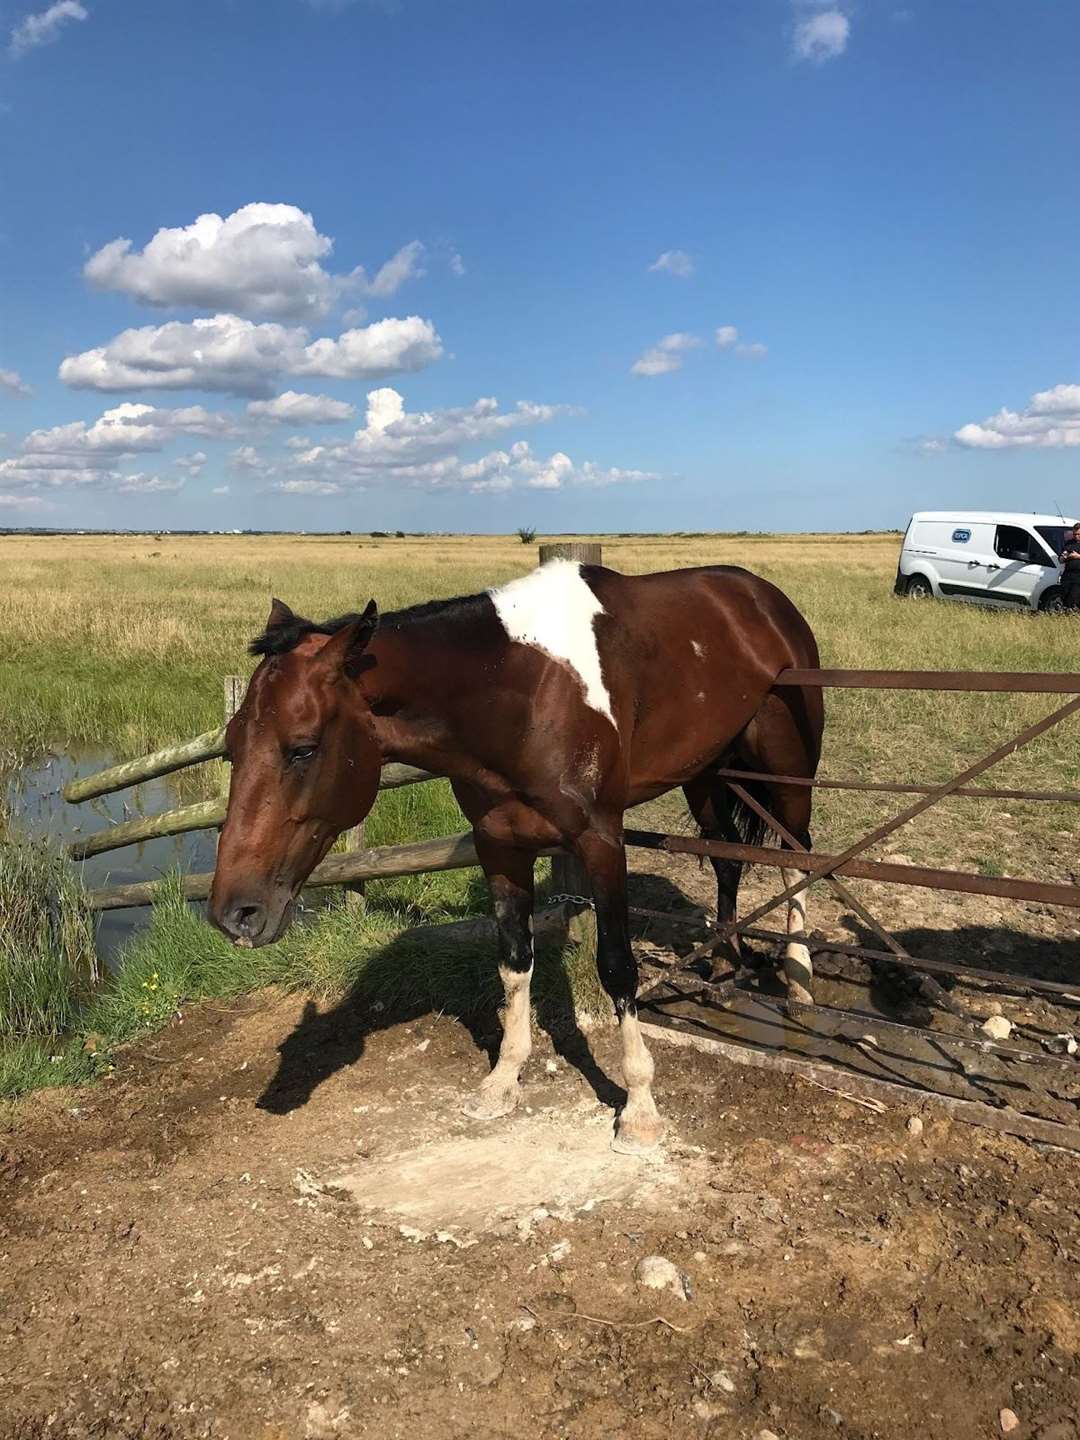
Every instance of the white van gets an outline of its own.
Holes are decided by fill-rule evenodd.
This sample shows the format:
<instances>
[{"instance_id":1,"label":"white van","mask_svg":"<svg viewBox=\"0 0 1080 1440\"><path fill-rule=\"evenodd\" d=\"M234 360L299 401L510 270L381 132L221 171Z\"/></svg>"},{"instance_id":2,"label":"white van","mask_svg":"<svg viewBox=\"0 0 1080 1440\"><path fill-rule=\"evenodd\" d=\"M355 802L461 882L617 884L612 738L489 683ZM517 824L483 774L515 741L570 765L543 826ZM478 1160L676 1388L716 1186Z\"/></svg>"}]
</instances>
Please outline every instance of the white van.
<instances>
[{"instance_id":1,"label":"white van","mask_svg":"<svg viewBox=\"0 0 1080 1440\"><path fill-rule=\"evenodd\" d=\"M1073 523L1060 516L956 510L914 513L905 532L895 583L896 593L914 598L939 597L1012 608L1049 611L1060 605L1060 570L1058 557L1063 548L1065 530Z\"/></svg>"}]
</instances>

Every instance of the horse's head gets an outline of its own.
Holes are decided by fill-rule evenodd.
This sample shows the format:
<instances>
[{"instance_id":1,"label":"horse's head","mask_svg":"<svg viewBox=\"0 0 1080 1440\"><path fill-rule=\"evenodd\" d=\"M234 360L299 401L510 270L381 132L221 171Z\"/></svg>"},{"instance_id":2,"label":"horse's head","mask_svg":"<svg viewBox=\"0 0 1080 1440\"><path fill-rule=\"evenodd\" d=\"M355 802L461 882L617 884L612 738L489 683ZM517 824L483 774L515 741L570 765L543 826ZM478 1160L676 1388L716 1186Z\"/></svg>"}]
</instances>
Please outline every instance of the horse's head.
<instances>
[{"instance_id":1,"label":"horse's head","mask_svg":"<svg viewBox=\"0 0 1080 1440\"><path fill-rule=\"evenodd\" d=\"M366 663L364 651L378 624L374 600L362 614L323 628L301 619L275 599L265 631L251 647L263 657L250 682L243 703L226 728L226 746L232 769L227 815L221 834L209 908L210 920L240 946L257 947L277 940L286 927L301 886L341 832L359 823L368 812L378 791L381 761L372 714L356 678Z\"/></svg>"}]
</instances>

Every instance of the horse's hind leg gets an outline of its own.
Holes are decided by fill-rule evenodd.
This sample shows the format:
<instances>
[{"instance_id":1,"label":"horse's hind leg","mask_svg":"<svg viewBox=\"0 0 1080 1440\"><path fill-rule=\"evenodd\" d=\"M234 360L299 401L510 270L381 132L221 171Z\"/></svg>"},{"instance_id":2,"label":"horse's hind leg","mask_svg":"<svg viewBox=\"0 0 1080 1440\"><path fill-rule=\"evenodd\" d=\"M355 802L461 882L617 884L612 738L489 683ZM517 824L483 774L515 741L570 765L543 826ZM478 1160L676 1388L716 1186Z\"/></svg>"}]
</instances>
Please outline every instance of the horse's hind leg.
<instances>
[{"instance_id":1,"label":"horse's hind leg","mask_svg":"<svg viewBox=\"0 0 1080 1440\"><path fill-rule=\"evenodd\" d=\"M705 773L687 782L683 787L688 806L704 838L738 844L742 838L734 819L730 791L725 783ZM717 881L717 922L720 927L736 918L737 898L743 866L741 862L709 857ZM736 960L741 960L741 948L738 935L734 934L727 943Z\"/></svg>"},{"instance_id":2,"label":"horse's hind leg","mask_svg":"<svg viewBox=\"0 0 1080 1440\"><path fill-rule=\"evenodd\" d=\"M789 940L785 948L783 969L789 997L802 1003L813 1004L813 968L809 950L805 943L791 937L800 936L805 933L805 897L807 888L805 884L788 900L787 929ZM781 872L784 887L789 888L803 877L803 872L785 868Z\"/></svg>"},{"instance_id":3,"label":"horse's hind leg","mask_svg":"<svg viewBox=\"0 0 1080 1440\"><path fill-rule=\"evenodd\" d=\"M650 1150L661 1137L663 1126L652 1095L654 1065L640 1031L636 1003L638 972L630 941L627 904L626 852L621 838L621 815L582 833L573 845L588 874L594 897L597 921L597 966L601 982L614 1004L622 1043L622 1072L628 1098L619 1117L612 1148L628 1154Z\"/></svg>"},{"instance_id":4,"label":"horse's hind leg","mask_svg":"<svg viewBox=\"0 0 1080 1440\"><path fill-rule=\"evenodd\" d=\"M805 713L793 712L788 702L773 694L766 701L744 734L750 768L774 774L812 777L816 771L820 730ZM802 938L806 931L806 883L787 901L787 939L782 970L790 999L812 1004L813 969L810 953ZM812 807L812 788L769 782L767 809L801 847L811 849L810 823ZM781 874L785 890L798 882L805 872L783 867ZM781 838L781 848L791 850L793 845Z\"/></svg>"}]
</instances>

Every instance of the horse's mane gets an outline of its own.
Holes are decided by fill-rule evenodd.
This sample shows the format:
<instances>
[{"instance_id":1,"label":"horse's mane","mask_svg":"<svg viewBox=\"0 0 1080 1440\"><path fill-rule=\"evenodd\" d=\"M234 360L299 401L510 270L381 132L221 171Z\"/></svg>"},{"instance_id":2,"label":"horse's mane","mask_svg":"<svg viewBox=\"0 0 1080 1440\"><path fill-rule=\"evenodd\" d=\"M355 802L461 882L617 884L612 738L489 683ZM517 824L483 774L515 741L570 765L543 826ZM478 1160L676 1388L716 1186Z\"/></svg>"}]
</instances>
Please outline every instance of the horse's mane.
<instances>
[{"instance_id":1,"label":"horse's mane","mask_svg":"<svg viewBox=\"0 0 1080 1440\"><path fill-rule=\"evenodd\" d=\"M346 626L364 618L359 612L350 612L319 623L296 615L282 624L266 629L250 643L249 654L270 657L282 655L295 649L302 639L311 634L334 635ZM479 606L488 597L482 594L426 602L381 615L378 621L379 628L399 628L404 625L423 623L432 620L445 620L474 614Z\"/></svg>"}]
</instances>

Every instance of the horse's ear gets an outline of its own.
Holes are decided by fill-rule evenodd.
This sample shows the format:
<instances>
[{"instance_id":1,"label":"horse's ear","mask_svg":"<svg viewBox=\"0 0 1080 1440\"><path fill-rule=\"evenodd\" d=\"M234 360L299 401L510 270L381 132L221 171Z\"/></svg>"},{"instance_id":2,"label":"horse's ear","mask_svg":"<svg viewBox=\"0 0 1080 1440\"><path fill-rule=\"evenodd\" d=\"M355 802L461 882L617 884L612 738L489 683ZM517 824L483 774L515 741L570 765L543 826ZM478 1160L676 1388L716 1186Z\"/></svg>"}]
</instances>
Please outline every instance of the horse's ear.
<instances>
[{"instance_id":1,"label":"horse's ear","mask_svg":"<svg viewBox=\"0 0 1080 1440\"><path fill-rule=\"evenodd\" d=\"M320 662L331 671L342 672L353 680L363 668L364 652L374 634L378 624L378 609L375 601L371 600L361 616L341 628L322 648L319 654Z\"/></svg>"},{"instance_id":2,"label":"horse's ear","mask_svg":"<svg viewBox=\"0 0 1080 1440\"><path fill-rule=\"evenodd\" d=\"M272 600L269 616L264 629L268 632L295 623L297 617L288 605L275 596Z\"/></svg>"}]
</instances>

